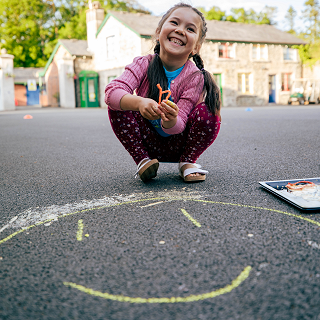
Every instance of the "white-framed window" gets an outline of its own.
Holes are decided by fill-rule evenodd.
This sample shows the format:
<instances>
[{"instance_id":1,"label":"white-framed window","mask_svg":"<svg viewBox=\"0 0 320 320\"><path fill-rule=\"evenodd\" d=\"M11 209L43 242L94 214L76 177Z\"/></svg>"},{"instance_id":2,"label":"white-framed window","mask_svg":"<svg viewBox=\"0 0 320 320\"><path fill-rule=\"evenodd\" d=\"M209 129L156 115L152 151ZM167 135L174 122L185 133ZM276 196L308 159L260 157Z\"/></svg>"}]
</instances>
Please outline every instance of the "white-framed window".
<instances>
[{"instance_id":1,"label":"white-framed window","mask_svg":"<svg viewBox=\"0 0 320 320\"><path fill-rule=\"evenodd\" d=\"M287 47L283 47L283 60L288 61L295 61L297 60L296 49L291 48Z\"/></svg>"},{"instance_id":2,"label":"white-framed window","mask_svg":"<svg viewBox=\"0 0 320 320\"><path fill-rule=\"evenodd\" d=\"M253 94L253 75L250 73L238 73L238 92L244 94Z\"/></svg>"},{"instance_id":3,"label":"white-framed window","mask_svg":"<svg viewBox=\"0 0 320 320\"><path fill-rule=\"evenodd\" d=\"M113 80L117 78L118 77L114 75L112 76L108 76L107 82L108 80L107 84L108 82L108 84Z\"/></svg>"},{"instance_id":4,"label":"white-framed window","mask_svg":"<svg viewBox=\"0 0 320 320\"><path fill-rule=\"evenodd\" d=\"M106 38L106 59L110 60L115 58L115 36L113 35Z\"/></svg>"},{"instance_id":5,"label":"white-framed window","mask_svg":"<svg viewBox=\"0 0 320 320\"><path fill-rule=\"evenodd\" d=\"M281 91L290 91L292 86L292 73L282 73L281 76Z\"/></svg>"},{"instance_id":6,"label":"white-framed window","mask_svg":"<svg viewBox=\"0 0 320 320\"><path fill-rule=\"evenodd\" d=\"M268 49L267 45L257 44L253 44L252 47L252 60L268 60Z\"/></svg>"},{"instance_id":7,"label":"white-framed window","mask_svg":"<svg viewBox=\"0 0 320 320\"><path fill-rule=\"evenodd\" d=\"M220 58L233 59L235 55L234 52L234 45L229 43L219 43L218 50L218 57Z\"/></svg>"}]
</instances>

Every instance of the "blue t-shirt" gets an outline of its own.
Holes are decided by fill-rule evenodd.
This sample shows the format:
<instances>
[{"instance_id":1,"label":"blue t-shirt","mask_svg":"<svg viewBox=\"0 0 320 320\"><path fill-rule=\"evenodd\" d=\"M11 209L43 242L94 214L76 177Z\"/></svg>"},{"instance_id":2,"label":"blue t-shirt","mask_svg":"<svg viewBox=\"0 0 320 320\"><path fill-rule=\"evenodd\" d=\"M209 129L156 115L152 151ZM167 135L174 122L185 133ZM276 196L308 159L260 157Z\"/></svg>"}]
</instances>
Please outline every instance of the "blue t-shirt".
<instances>
[{"instance_id":1,"label":"blue t-shirt","mask_svg":"<svg viewBox=\"0 0 320 320\"><path fill-rule=\"evenodd\" d=\"M172 72L168 71L164 68L165 72L168 82L168 90L170 90L170 86L172 81L173 80L179 75L184 67L184 64L182 67ZM160 119L154 120L149 120L155 129L161 136L166 137L170 136L170 134L165 133L162 128L161 125L161 117ZM171 97L168 99L172 101Z\"/></svg>"}]
</instances>

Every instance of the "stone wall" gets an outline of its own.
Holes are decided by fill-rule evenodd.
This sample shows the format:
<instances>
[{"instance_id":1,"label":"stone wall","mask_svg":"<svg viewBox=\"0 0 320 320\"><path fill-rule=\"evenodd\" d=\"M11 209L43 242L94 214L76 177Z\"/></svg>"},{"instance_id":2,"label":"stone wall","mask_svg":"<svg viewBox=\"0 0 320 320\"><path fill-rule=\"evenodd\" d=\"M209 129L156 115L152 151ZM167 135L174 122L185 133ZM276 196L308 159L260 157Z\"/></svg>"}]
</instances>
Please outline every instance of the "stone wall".
<instances>
[{"instance_id":1,"label":"stone wall","mask_svg":"<svg viewBox=\"0 0 320 320\"><path fill-rule=\"evenodd\" d=\"M267 105L269 101L269 75L275 75L276 79L276 103L287 103L290 92L285 92L281 91L281 73L291 73L293 78L297 78L301 77L301 64L297 54L295 61L283 61L283 46L275 45L268 45L268 55L266 60L256 60L252 59L252 44L246 44L242 43L234 44L234 58L230 59L224 58L219 58L218 43L211 42L207 42L203 45L200 53L204 61L206 70L213 74L221 74L222 79L223 97L223 106L227 107L232 106L242 106ZM238 73L245 73L250 74L251 79L250 93L244 94L238 91Z\"/></svg>"}]
</instances>

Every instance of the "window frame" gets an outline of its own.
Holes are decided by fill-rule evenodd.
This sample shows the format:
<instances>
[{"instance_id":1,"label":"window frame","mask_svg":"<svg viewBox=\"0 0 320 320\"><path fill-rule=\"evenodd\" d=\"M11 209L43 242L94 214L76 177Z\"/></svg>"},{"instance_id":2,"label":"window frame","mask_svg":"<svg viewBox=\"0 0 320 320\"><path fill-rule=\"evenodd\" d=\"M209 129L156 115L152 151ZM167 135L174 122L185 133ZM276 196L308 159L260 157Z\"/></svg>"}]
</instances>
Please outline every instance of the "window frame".
<instances>
[{"instance_id":1,"label":"window frame","mask_svg":"<svg viewBox=\"0 0 320 320\"><path fill-rule=\"evenodd\" d=\"M235 47L234 43L224 42L219 42L218 45L218 59L235 59ZM220 52L222 51L222 56L220 56ZM220 50L222 46L223 46L222 50Z\"/></svg>"},{"instance_id":2,"label":"window frame","mask_svg":"<svg viewBox=\"0 0 320 320\"><path fill-rule=\"evenodd\" d=\"M289 47L285 46L284 48L283 46L283 61L297 61L297 53L296 49Z\"/></svg>"},{"instance_id":3,"label":"window frame","mask_svg":"<svg viewBox=\"0 0 320 320\"><path fill-rule=\"evenodd\" d=\"M253 61L267 61L268 59L268 48L267 44L252 44L251 53L251 57ZM254 57L254 48L256 48L256 57Z\"/></svg>"},{"instance_id":4,"label":"window frame","mask_svg":"<svg viewBox=\"0 0 320 320\"><path fill-rule=\"evenodd\" d=\"M290 92L292 88L293 76L292 72L282 72L281 75L281 92Z\"/></svg>"},{"instance_id":5,"label":"window frame","mask_svg":"<svg viewBox=\"0 0 320 320\"><path fill-rule=\"evenodd\" d=\"M245 95L255 94L253 92L253 74L249 72L239 72L238 75L238 93ZM241 78L241 82L240 80Z\"/></svg>"},{"instance_id":6,"label":"window frame","mask_svg":"<svg viewBox=\"0 0 320 320\"><path fill-rule=\"evenodd\" d=\"M111 60L115 59L116 56L115 51L115 35L111 35L107 37L106 38L106 43L105 41L106 47L106 60Z\"/></svg>"}]
</instances>

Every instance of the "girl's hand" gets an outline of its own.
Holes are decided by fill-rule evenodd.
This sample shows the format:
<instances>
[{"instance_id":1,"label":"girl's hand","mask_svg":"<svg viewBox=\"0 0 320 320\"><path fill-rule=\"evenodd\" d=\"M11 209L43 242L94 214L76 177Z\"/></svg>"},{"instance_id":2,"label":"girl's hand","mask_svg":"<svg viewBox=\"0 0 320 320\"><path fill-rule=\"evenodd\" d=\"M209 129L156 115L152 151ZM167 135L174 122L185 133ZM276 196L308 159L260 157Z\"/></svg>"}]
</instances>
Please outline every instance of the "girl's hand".
<instances>
[{"instance_id":1,"label":"girl's hand","mask_svg":"<svg viewBox=\"0 0 320 320\"><path fill-rule=\"evenodd\" d=\"M179 110L178 106L171 101L167 100L163 100L165 101L162 101L159 107L160 112L161 111L160 115L162 119L162 125L163 127L168 129L173 127L176 123Z\"/></svg>"},{"instance_id":2,"label":"girl's hand","mask_svg":"<svg viewBox=\"0 0 320 320\"><path fill-rule=\"evenodd\" d=\"M159 110L157 102L151 99L147 98L141 98L141 99L138 105L138 109L142 116L147 119L150 120L155 120L160 118L160 115L161 111Z\"/></svg>"}]
</instances>

